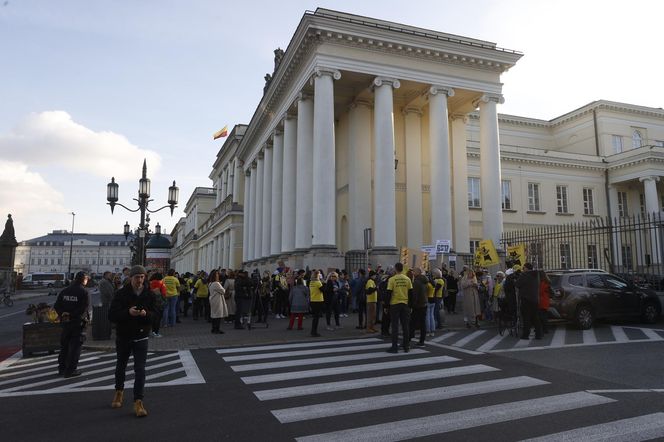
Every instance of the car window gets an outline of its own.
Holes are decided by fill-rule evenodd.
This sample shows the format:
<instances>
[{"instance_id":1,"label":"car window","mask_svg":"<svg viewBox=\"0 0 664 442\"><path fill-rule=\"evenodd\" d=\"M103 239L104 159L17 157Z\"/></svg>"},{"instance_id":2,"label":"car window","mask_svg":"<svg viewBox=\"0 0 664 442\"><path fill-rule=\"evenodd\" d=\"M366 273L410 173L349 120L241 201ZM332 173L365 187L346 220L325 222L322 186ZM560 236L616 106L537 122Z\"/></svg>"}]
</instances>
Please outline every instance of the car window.
<instances>
[{"instance_id":1,"label":"car window","mask_svg":"<svg viewBox=\"0 0 664 442\"><path fill-rule=\"evenodd\" d=\"M583 275L571 275L568 280L570 285L572 285L582 287L584 286L584 280Z\"/></svg>"},{"instance_id":2,"label":"car window","mask_svg":"<svg viewBox=\"0 0 664 442\"><path fill-rule=\"evenodd\" d=\"M587 287L592 288L605 288L605 285L601 275L593 274L588 274L590 275L586 275L586 279Z\"/></svg>"},{"instance_id":3,"label":"car window","mask_svg":"<svg viewBox=\"0 0 664 442\"><path fill-rule=\"evenodd\" d=\"M612 276L605 275L604 277L603 275L604 281L605 283L608 288L614 289L618 289L622 290L627 288L628 287L627 283L619 279Z\"/></svg>"},{"instance_id":4,"label":"car window","mask_svg":"<svg viewBox=\"0 0 664 442\"><path fill-rule=\"evenodd\" d=\"M549 278L551 282L551 287L554 289L559 289L561 285L561 276L559 275L548 275Z\"/></svg>"}]
</instances>

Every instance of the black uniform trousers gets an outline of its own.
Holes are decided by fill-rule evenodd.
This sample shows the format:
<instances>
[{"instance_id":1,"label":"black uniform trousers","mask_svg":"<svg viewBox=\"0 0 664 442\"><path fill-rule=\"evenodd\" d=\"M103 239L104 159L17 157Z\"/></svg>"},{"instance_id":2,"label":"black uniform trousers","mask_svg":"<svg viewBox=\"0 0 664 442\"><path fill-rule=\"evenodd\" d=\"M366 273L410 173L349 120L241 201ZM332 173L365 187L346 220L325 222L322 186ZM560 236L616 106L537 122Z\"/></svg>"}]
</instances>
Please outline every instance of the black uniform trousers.
<instances>
[{"instance_id":1,"label":"black uniform trousers","mask_svg":"<svg viewBox=\"0 0 664 442\"><path fill-rule=\"evenodd\" d=\"M535 327L535 334L537 339L541 339L543 334L542 325L539 314L538 303L526 298L521 298L521 311L523 323L522 338L529 338L531 327Z\"/></svg>"},{"instance_id":2,"label":"black uniform trousers","mask_svg":"<svg viewBox=\"0 0 664 442\"><path fill-rule=\"evenodd\" d=\"M406 304L400 303L398 304L390 305L391 333L392 347L397 349L398 340L399 322L401 323L403 335L403 345L404 349L409 349L410 333L409 327L410 317L410 307Z\"/></svg>"},{"instance_id":3,"label":"black uniform trousers","mask_svg":"<svg viewBox=\"0 0 664 442\"><path fill-rule=\"evenodd\" d=\"M60 342L60 352L58 358L58 371L62 374L69 374L76 370L80 356L82 344L85 340L84 328L79 321L62 322L62 330Z\"/></svg>"}]
</instances>

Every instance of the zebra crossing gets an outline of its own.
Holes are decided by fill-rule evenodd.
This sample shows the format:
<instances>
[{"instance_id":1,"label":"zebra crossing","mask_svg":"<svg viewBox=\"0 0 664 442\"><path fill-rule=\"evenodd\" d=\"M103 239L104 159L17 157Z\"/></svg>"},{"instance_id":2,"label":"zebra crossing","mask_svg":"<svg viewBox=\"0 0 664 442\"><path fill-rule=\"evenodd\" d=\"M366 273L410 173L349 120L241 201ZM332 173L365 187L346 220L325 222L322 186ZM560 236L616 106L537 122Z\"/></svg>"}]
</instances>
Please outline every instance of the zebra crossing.
<instances>
[{"instance_id":1,"label":"zebra crossing","mask_svg":"<svg viewBox=\"0 0 664 442\"><path fill-rule=\"evenodd\" d=\"M571 429L562 426L550 434L527 434L536 441L577 440L601 440L634 441L664 437L664 413L657 412L617 419L613 417L619 399L588 391L565 391L548 380L529 376L524 373L508 374L494 365L478 363L476 356L465 357L463 352L445 356L436 345L393 354L384 352L390 345L378 338L341 340L217 349L217 353L242 382L282 426L300 442L363 440L397 441L419 437L436 436L461 430L486 431L486 438L491 434L491 426L509 422L526 422L530 418L574 411L583 413L591 409L597 409L587 426ZM467 346L483 334L475 332L473 337L464 341ZM539 426L533 425L530 433L537 432Z\"/></svg>"},{"instance_id":2,"label":"zebra crossing","mask_svg":"<svg viewBox=\"0 0 664 442\"><path fill-rule=\"evenodd\" d=\"M501 336L497 332L496 328L490 328L475 330L445 332L431 339L431 342L443 348L458 349L466 350L472 354L477 353L492 353L539 350L564 347L575 347L664 341L664 330L638 327L613 325L597 326L587 331L561 325L550 327L550 332L544 335L542 340L522 340L507 333Z\"/></svg>"},{"instance_id":3,"label":"zebra crossing","mask_svg":"<svg viewBox=\"0 0 664 442\"><path fill-rule=\"evenodd\" d=\"M114 389L114 373L116 356L114 352L92 351L84 350L81 355L78 367L83 373L80 377L64 378L57 373L57 355L21 359L20 352L0 364L0 397L10 397L79 392ZM171 352L149 353L146 368L146 386L152 387L206 383L194 359L189 351ZM130 357L127 367L126 385L133 384L133 357Z\"/></svg>"}]
</instances>

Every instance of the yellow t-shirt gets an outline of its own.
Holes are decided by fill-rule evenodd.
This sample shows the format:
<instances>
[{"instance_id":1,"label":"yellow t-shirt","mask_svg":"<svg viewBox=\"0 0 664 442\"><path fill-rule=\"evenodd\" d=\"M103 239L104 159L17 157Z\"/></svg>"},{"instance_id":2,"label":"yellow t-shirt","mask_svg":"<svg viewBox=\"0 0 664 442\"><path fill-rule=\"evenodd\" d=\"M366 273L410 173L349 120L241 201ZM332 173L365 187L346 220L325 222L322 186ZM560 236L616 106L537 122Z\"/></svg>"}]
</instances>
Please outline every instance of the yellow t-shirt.
<instances>
[{"instance_id":1,"label":"yellow t-shirt","mask_svg":"<svg viewBox=\"0 0 664 442\"><path fill-rule=\"evenodd\" d=\"M196 289L196 297L199 298L207 298L209 294L207 284L203 283L202 279L198 279L195 284L194 288Z\"/></svg>"},{"instance_id":2,"label":"yellow t-shirt","mask_svg":"<svg viewBox=\"0 0 664 442\"><path fill-rule=\"evenodd\" d=\"M377 291L375 291L367 295L366 303L376 303L377 301ZM368 279L365 285L365 289L373 288L377 287L375 283L372 279Z\"/></svg>"},{"instance_id":3,"label":"yellow t-shirt","mask_svg":"<svg viewBox=\"0 0 664 442\"><path fill-rule=\"evenodd\" d=\"M435 289L431 282L428 282L427 285L427 297L430 301L431 300L434 298L435 293Z\"/></svg>"},{"instance_id":4,"label":"yellow t-shirt","mask_svg":"<svg viewBox=\"0 0 664 442\"><path fill-rule=\"evenodd\" d=\"M436 290L435 293L435 298L442 298L443 296L445 284L445 280L441 278L437 278L433 281L435 285L441 285L440 289Z\"/></svg>"},{"instance_id":5,"label":"yellow t-shirt","mask_svg":"<svg viewBox=\"0 0 664 442\"><path fill-rule=\"evenodd\" d=\"M388 281L388 291L392 291L390 305L401 304L399 303L408 304L408 291L413 288L412 281L405 275L400 273L391 277Z\"/></svg>"},{"instance_id":6,"label":"yellow t-shirt","mask_svg":"<svg viewBox=\"0 0 664 442\"><path fill-rule=\"evenodd\" d=\"M178 279L174 276L167 276L162 280L166 288L166 296L168 297L177 296L179 293L180 284Z\"/></svg>"},{"instance_id":7,"label":"yellow t-shirt","mask_svg":"<svg viewBox=\"0 0 664 442\"><path fill-rule=\"evenodd\" d=\"M321 281L317 280L314 280L309 282L310 294L310 302L323 302L324 300L323 293L321 289L323 285Z\"/></svg>"}]
</instances>

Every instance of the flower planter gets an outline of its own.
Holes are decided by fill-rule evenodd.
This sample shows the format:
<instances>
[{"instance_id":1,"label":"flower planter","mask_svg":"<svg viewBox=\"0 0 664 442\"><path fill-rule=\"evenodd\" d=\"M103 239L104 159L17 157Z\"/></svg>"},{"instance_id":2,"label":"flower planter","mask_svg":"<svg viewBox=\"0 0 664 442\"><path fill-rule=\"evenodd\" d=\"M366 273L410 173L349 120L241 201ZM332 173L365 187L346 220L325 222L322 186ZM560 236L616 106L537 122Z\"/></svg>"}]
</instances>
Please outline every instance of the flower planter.
<instances>
[{"instance_id":1,"label":"flower planter","mask_svg":"<svg viewBox=\"0 0 664 442\"><path fill-rule=\"evenodd\" d=\"M45 352L52 353L60 348L61 327L59 323L42 322L44 323L25 323L23 326L23 344L22 346L23 356L29 356L36 352Z\"/></svg>"}]
</instances>

